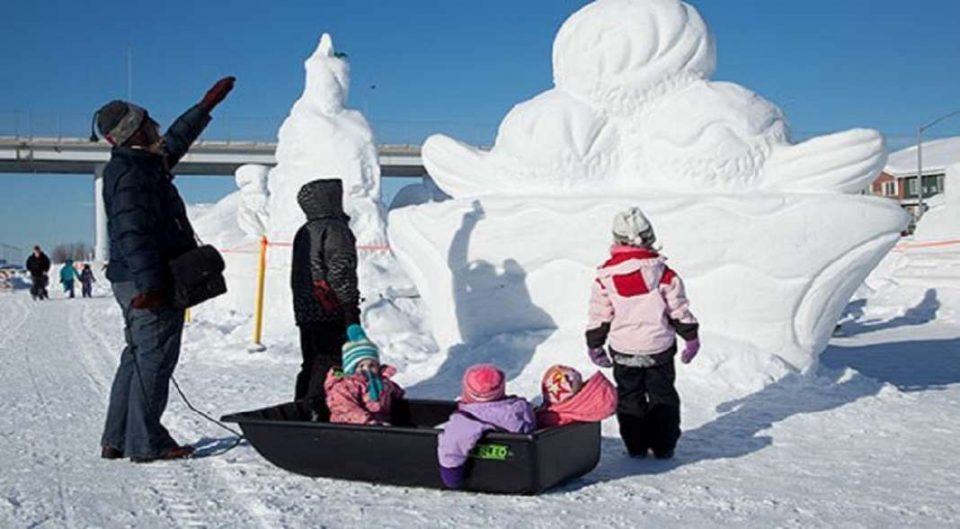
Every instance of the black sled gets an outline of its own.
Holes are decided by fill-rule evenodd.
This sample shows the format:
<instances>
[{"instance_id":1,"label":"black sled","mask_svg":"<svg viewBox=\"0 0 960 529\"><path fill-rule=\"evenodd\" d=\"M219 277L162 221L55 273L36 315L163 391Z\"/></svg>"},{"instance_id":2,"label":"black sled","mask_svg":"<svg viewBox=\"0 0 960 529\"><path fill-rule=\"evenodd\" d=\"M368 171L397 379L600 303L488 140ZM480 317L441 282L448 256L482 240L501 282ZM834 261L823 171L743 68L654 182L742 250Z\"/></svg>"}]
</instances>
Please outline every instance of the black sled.
<instances>
[{"instance_id":1,"label":"black sled","mask_svg":"<svg viewBox=\"0 0 960 529\"><path fill-rule=\"evenodd\" d=\"M392 409L392 426L388 427L311 422L309 405L301 401L224 416L223 421L237 423L250 443L268 461L288 471L312 477L324 477L412 487L445 488L440 478L437 456L438 425L446 421L456 406L455 402L411 399L395 402ZM536 494L588 473L597 465L600 455L600 423L574 423L569 425L538 430L530 434L487 433L467 462L466 479L460 490L509 494Z\"/></svg>"}]
</instances>

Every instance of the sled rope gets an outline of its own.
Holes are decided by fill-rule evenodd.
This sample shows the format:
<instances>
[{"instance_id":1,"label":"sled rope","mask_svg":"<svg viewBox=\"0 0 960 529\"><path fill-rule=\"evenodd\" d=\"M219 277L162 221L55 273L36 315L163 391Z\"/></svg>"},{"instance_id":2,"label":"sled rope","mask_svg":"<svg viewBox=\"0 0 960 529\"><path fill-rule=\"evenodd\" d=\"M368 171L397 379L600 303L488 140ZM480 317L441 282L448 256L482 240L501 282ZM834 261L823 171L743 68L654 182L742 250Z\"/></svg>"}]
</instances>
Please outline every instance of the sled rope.
<instances>
[{"instance_id":1,"label":"sled rope","mask_svg":"<svg viewBox=\"0 0 960 529\"><path fill-rule=\"evenodd\" d=\"M208 414L194 407L181 388L175 377L171 374L171 380L177 392L187 407L189 409L203 418L236 436L235 441L229 446L213 455L221 455L237 447L245 438L243 434L219 421Z\"/></svg>"}]
</instances>

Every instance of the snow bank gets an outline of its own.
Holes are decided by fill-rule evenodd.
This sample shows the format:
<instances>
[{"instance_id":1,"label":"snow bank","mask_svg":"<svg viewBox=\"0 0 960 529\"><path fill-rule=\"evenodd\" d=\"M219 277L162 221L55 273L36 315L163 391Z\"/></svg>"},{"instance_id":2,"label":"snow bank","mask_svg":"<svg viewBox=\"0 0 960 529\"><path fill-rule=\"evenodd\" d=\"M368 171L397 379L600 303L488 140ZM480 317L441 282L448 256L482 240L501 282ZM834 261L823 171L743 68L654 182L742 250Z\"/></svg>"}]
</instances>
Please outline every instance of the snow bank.
<instances>
[{"instance_id":1,"label":"snow bank","mask_svg":"<svg viewBox=\"0 0 960 529\"><path fill-rule=\"evenodd\" d=\"M454 199L392 210L388 221L390 241L428 307L432 332L441 347L474 346L502 333L551 329L583 331L593 268L605 259L613 214L636 204L649 214L673 266L686 281L693 308L710 340L705 340L705 357L731 360L720 375L738 383L778 376L785 369L806 370L814 366L845 304L867 274L893 246L907 221L906 213L887 201L855 194L878 174L886 155L881 136L876 131L854 130L791 145L785 118L776 106L737 84L708 81L715 63L713 42L702 19L691 6L675 0L598 0L569 17L555 39L553 61L556 87L514 107L502 122L494 148L486 153L439 134L428 139L423 148L424 163L439 187ZM552 356L555 361L577 360L583 355L580 337ZM530 347L547 354L543 339ZM531 365L539 363L532 353L521 352Z\"/></svg>"},{"instance_id":2,"label":"snow bank","mask_svg":"<svg viewBox=\"0 0 960 529\"><path fill-rule=\"evenodd\" d=\"M914 235L917 241L928 242L960 240L960 164L950 165L946 170L944 186L944 192L934 197L929 201L930 209L924 213L916 227Z\"/></svg>"},{"instance_id":3,"label":"snow bank","mask_svg":"<svg viewBox=\"0 0 960 529\"><path fill-rule=\"evenodd\" d=\"M6 291L21 290L30 288L32 282L26 272L22 272L15 270L0 270L0 292Z\"/></svg>"}]
</instances>

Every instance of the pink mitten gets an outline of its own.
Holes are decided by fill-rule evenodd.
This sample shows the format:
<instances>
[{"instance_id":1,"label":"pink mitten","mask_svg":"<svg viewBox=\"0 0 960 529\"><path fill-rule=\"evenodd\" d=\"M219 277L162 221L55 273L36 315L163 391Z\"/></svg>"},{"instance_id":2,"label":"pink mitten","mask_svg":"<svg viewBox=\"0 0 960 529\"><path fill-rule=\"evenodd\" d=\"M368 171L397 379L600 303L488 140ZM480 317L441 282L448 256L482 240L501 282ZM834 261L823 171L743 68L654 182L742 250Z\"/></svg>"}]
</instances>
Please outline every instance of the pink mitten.
<instances>
[{"instance_id":1,"label":"pink mitten","mask_svg":"<svg viewBox=\"0 0 960 529\"><path fill-rule=\"evenodd\" d=\"M613 366L613 363L605 351L601 346L596 348L592 348L588 350L588 355L593 363L599 367L604 368L609 368Z\"/></svg>"}]
</instances>

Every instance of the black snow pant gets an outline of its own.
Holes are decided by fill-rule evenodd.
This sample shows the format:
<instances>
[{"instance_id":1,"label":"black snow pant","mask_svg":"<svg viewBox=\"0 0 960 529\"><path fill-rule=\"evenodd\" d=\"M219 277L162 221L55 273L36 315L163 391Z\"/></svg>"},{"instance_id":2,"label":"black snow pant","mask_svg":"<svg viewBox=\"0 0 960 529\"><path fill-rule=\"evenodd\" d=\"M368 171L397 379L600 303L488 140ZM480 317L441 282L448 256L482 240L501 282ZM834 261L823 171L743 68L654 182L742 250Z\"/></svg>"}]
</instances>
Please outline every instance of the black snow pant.
<instances>
[{"instance_id":1,"label":"black snow pant","mask_svg":"<svg viewBox=\"0 0 960 529\"><path fill-rule=\"evenodd\" d=\"M328 371L341 363L342 346L346 341L346 325L344 321L334 321L332 322L316 322L304 323L299 325L301 349L303 360L296 382L295 395L295 400L310 399L313 403L314 409L318 411L326 410L324 384Z\"/></svg>"},{"instance_id":2,"label":"black snow pant","mask_svg":"<svg viewBox=\"0 0 960 529\"><path fill-rule=\"evenodd\" d=\"M621 436L629 453L633 455L645 455L648 450L652 450L656 456L665 456L673 451L681 434L680 425L680 400L674 385L675 381L674 357L677 349L674 347L658 356L657 364L650 367L635 367L625 366L615 363L613 372L617 387L618 398L617 413Z\"/></svg>"},{"instance_id":3,"label":"black snow pant","mask_svg":"<svg viewBox=\"0 0 960 529\"><path fill-rule=\"evenodd\" d=\"M47 277L43 275L31 275L32 283L30 292L33 299L46 299L47 297L46 287Z\"/></svg>"}]
</instances>

